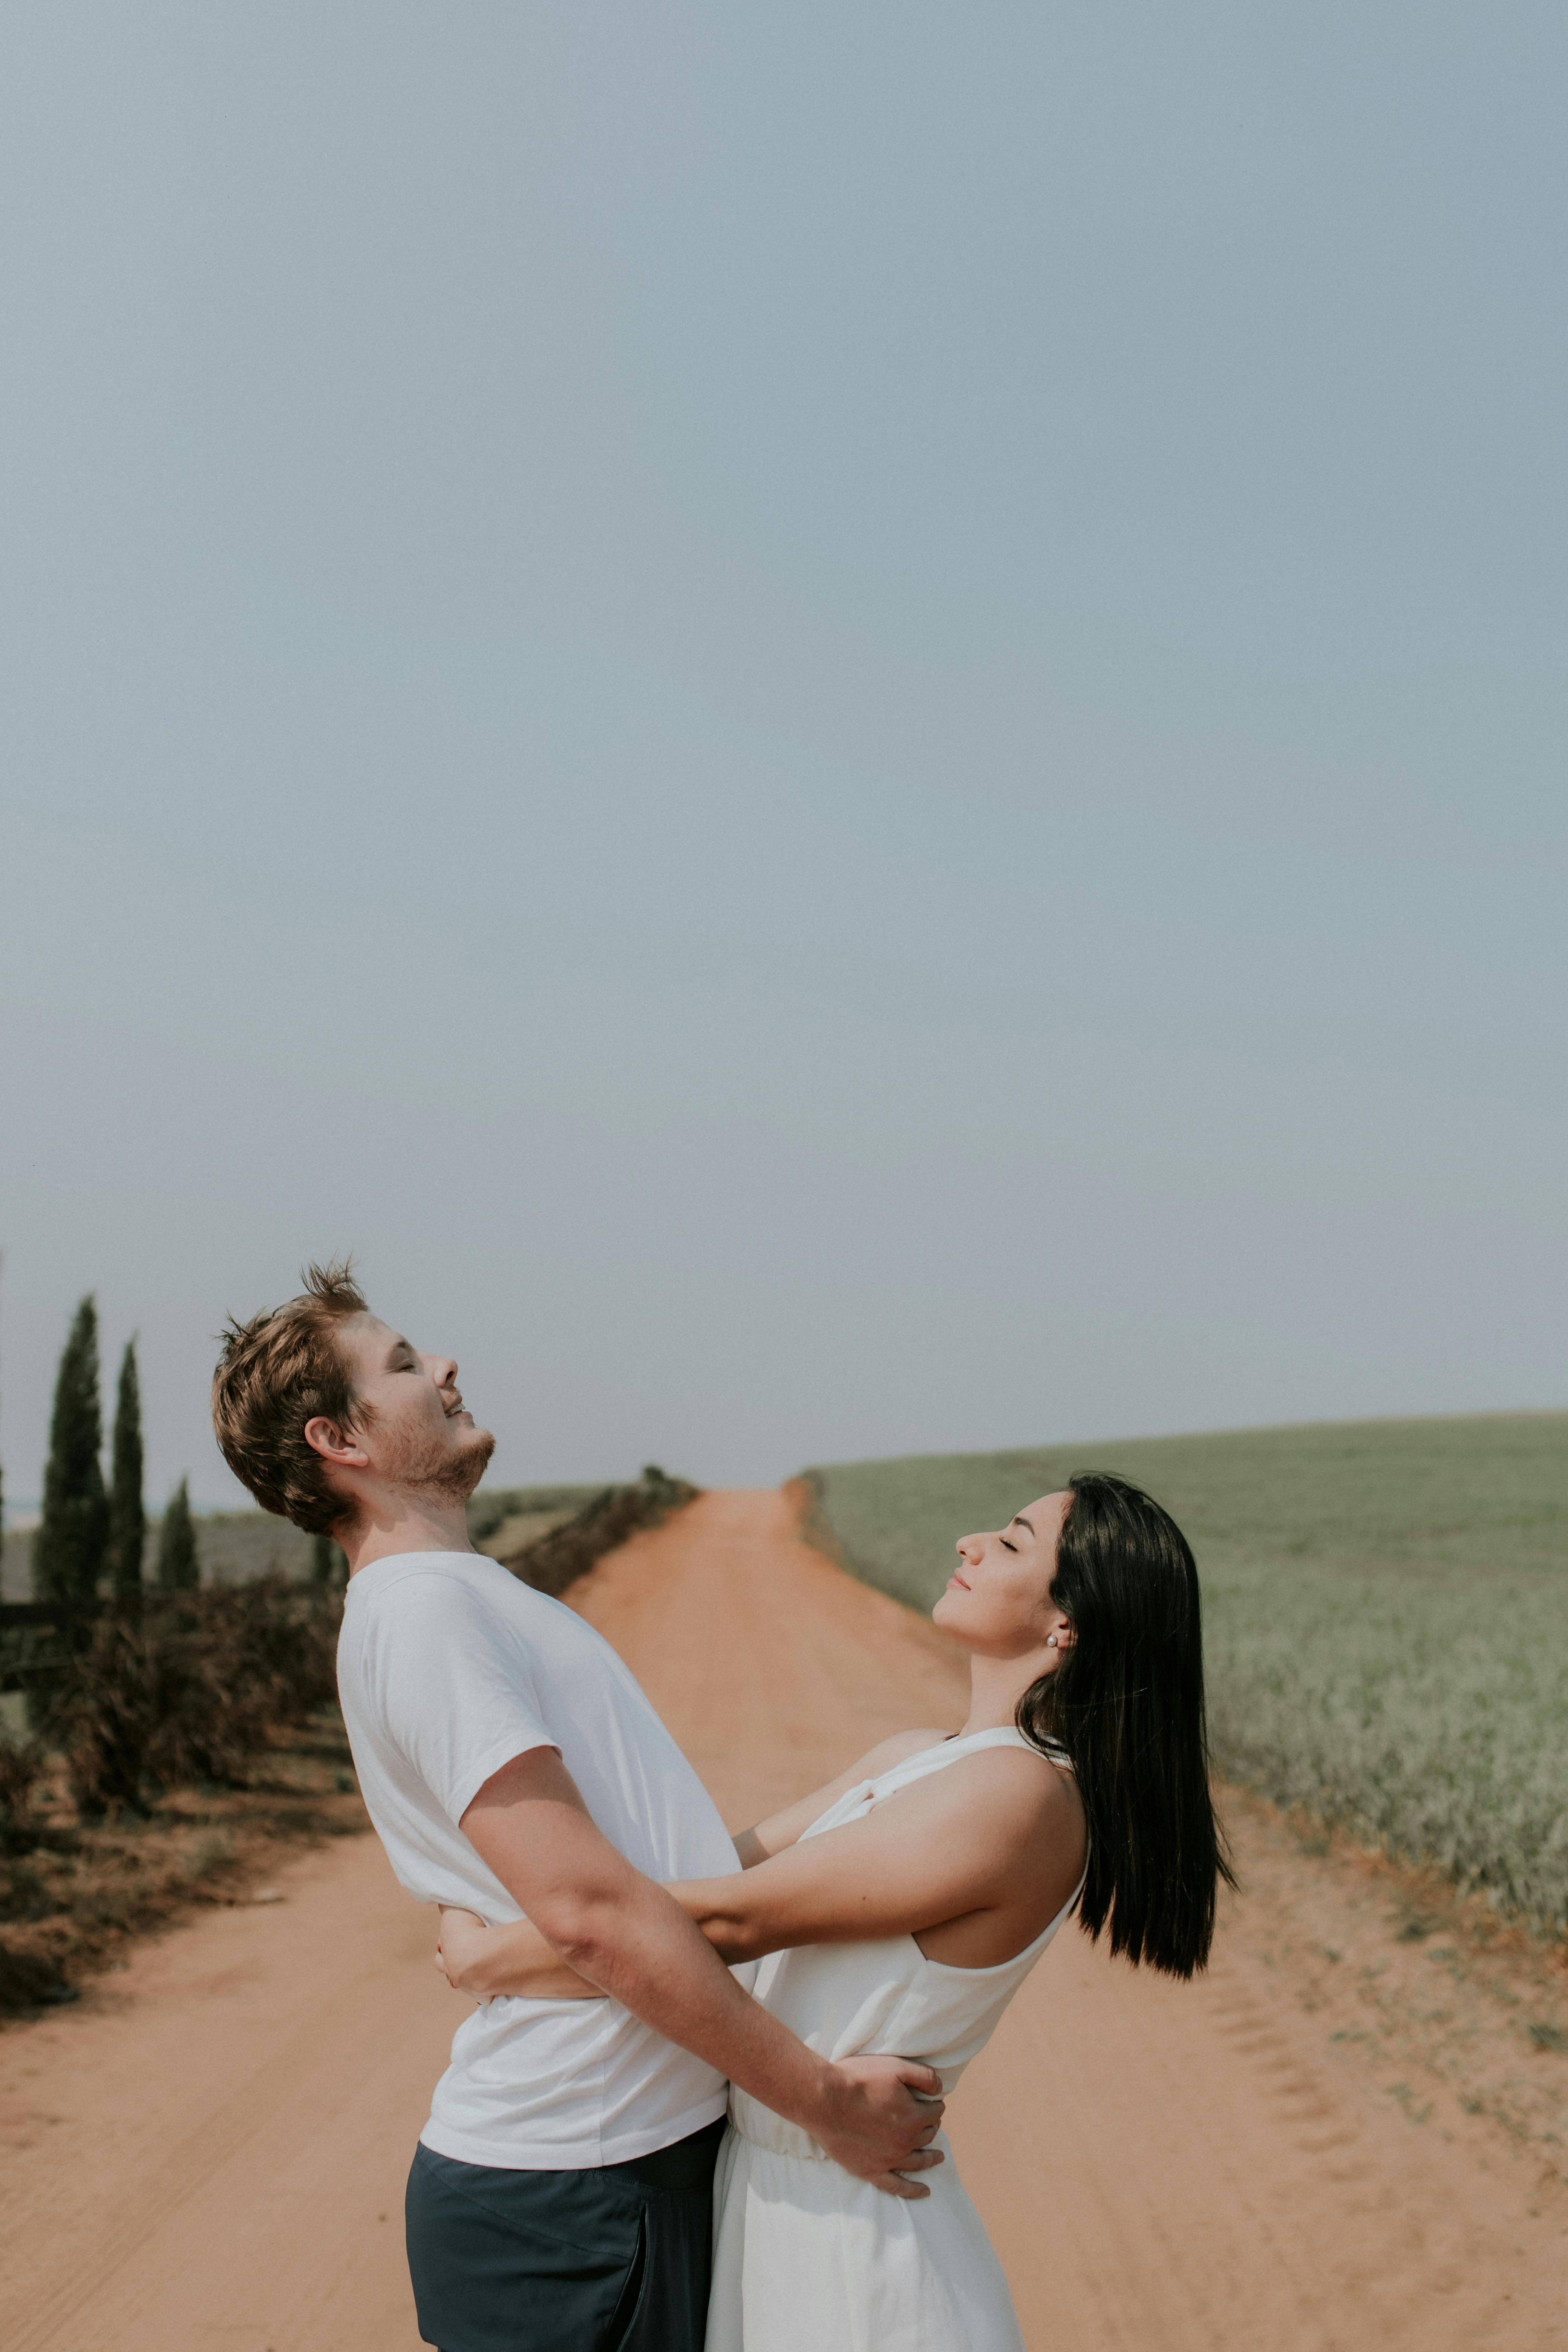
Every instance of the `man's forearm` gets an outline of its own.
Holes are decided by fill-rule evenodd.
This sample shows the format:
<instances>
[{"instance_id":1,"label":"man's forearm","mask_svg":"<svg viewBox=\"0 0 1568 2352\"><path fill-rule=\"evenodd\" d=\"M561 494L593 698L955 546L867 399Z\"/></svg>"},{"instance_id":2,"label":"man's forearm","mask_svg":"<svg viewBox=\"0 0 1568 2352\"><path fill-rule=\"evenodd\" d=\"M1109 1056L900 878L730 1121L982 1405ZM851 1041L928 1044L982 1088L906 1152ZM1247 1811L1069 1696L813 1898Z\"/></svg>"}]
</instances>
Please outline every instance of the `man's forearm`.
<instances>
[{"instance_id":1,"label":"man's forearm","mask_svg":"<svg viewBox=\"0 0 1568 2352\"><path fill-rule=\"evenodd\" d=\"M775 2112L816 2130L836 2100L835 2071L743 1991L683 1909L662 1889L642 1880L609 1898L586 1905L567 1935L548 1937L572 1967L658 2032L704 2060Z\"/></svg>"}]
</instances>

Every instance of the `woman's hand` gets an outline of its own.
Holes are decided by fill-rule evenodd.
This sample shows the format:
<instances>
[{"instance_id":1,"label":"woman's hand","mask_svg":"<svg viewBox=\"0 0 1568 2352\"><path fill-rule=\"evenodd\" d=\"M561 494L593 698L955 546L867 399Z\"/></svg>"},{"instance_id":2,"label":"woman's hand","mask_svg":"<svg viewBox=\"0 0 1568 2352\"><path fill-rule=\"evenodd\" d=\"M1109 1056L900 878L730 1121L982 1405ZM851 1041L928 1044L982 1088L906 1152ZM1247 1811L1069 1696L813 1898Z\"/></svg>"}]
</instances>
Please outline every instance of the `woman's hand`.
<instances>
[{"instance_id":1,"label":"woman's hand","mask_svg":"<svg viewBox=\"0 0 1568 2352\"><path fill-rule=\"evenodd\" d=\"M605 1998L598 1989L570 1968L526 1919L489 1927L476 1914L460 1907L443 1906L439 1914L439 1940L434 1963L455 1990L465 1992L482 2001L500 1995L555 2000Z\"/></svg>"},{"instance_id":2,"label":"woman's hand","mask_svg":"<svg viewBox=\"0 0 1568 2352\"><path fill-rule=\"evenodd\" d=\"M482 1962L489 1931L479 1916L458 1906L441 1906L438 1914L438 1942L434 1962L455 1991L478 1992L479 1988L468 1973Z\"/></svg>"}]
</instances>

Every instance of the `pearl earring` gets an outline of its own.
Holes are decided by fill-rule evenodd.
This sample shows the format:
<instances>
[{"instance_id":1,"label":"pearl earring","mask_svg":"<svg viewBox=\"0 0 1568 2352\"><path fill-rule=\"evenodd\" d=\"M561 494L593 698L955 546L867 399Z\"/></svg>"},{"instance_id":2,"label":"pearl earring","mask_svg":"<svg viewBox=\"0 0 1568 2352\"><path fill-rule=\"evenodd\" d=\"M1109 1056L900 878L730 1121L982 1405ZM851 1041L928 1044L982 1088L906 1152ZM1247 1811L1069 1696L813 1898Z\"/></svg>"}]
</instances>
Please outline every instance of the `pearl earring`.
<instances>
[{"instance_id":1,"label":"pearl earring","mask_svg":"<svg viewBox=\"0 0 1568 2352\"><path fill-rule=\"evenodd\" d=\"M1047 1646L1055 1647L1058 1646L1058 1638L1054 1633L1047 1637Z\"/></svg>"}]
</instances>

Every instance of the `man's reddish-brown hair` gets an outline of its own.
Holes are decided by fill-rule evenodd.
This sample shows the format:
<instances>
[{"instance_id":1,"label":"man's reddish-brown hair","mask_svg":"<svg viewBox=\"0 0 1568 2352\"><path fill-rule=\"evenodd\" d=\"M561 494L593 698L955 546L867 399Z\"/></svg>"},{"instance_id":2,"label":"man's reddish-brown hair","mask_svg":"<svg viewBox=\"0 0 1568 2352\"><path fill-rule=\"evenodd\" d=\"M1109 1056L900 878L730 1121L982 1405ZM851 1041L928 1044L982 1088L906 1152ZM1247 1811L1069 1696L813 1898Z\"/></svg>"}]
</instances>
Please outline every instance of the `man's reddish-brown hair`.
<instances>
[{"instance_id":1,"label":"man's reddish-brown hair","mask_svg":"<svg viewBox=\"0 0 1568 2352\"><path fill-rule=\"evenodd\" d=\"M303 1294L242 1324L232 1317L226 1327L212 1390L213 1422L218 1444L232 1471L263 1507L312 1534L329 1534L350 1515L351 1507L328 1482L326 1465L304 1436L307 1422L321 1415L344 1431L366 1420L340 1346L340 1325L367 1306L346 1259L305 1268Z\"/></svg>"}]
</instances>

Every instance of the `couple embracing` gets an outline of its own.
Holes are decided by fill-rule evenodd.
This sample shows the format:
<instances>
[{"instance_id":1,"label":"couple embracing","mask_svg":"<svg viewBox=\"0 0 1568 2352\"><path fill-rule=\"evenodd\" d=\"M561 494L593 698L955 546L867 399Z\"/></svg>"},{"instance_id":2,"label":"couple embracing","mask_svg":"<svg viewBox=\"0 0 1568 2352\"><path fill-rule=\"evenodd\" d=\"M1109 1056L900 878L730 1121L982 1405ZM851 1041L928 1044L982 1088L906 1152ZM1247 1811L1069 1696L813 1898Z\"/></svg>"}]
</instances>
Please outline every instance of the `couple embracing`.
<instances>
[{"instance_id":1,"label":"couple embracing","mask_svg":"<svg viewBox=\"0 0 1568 2352\"><path fill-rule=\"evenodd\" d=\"M302 1297L228 1330L214 1385L214 1422L227 1461L263 1507L341 1541L352 1568L338 1658L342 1706L365 1802L400 1883L441 1911L439 1964L479 2004L457 2032L407 2181L407 2249L422 2337L453 2352L1022 2352L1006 2282L940 2136L942 2100L1068 1914L1131 1960L1188 1977L1206 1960L1223 1861L1207 1786L1197 1578L1185 1540L1160 1507L1119 1479L1089 1475L1026 1507L1002 1530L966 1538L935 1620L971 1655L971 1712L959 1733L920 1727L883 1742L832 1782L733 1839L626 1665L581 1618L471 1549L463 1511L495 1444L464 1408L452 1360L420 1352L372 1314L344 1268L310 1269Z\"/></svg>"}]
</instances>

